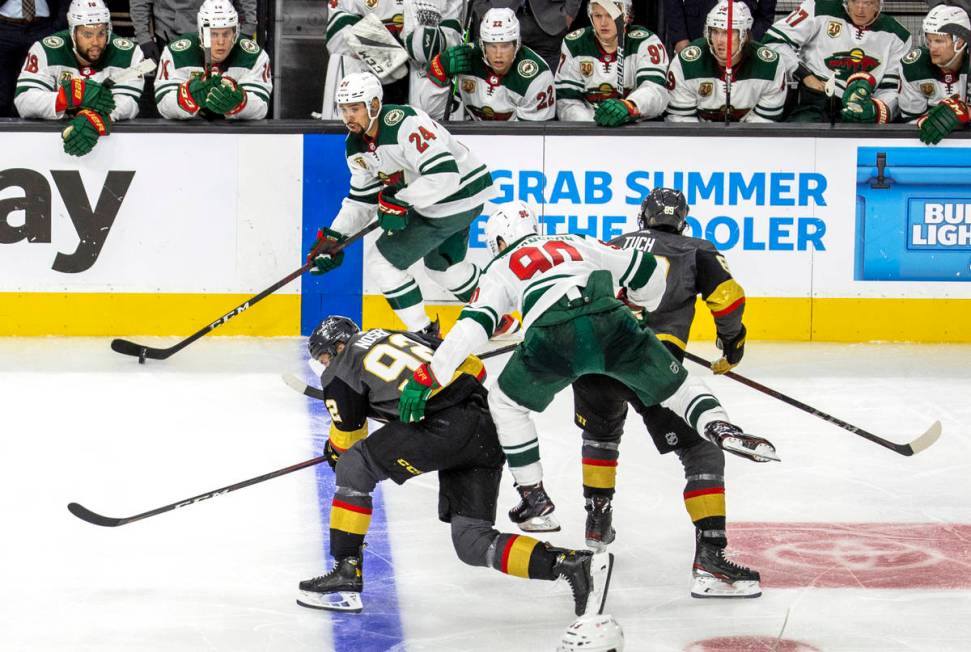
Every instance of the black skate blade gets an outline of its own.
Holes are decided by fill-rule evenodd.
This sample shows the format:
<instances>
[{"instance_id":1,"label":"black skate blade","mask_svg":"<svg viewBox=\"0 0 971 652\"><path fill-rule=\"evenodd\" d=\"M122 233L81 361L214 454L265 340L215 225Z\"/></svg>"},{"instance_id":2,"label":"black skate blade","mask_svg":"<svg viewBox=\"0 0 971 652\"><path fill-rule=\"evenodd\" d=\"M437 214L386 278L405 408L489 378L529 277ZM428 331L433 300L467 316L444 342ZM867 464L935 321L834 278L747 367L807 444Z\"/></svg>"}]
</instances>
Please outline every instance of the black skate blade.
<instances>
[{"instance_id":1,"label":"black skate blade","mask_svg":"<svg viewBox=\"0 0 971 652\"><path fill-rule=\"evenodd\" d=\"M68 510L76 517L86 522L96 525L106 527L114 527L119 525L123 519L108 517L98 514L77 503L73 502L68 504Z\"/></svg>"}]
</instances>

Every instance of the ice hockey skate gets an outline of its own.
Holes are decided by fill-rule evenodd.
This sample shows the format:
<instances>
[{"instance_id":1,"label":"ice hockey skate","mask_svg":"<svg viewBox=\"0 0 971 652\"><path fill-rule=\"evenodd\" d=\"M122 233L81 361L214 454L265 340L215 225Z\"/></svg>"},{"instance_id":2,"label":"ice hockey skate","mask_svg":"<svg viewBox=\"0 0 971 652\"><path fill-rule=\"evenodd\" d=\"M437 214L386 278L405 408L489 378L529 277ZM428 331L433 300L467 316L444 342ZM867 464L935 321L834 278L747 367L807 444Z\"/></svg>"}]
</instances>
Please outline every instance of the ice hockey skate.
<instances>
[{"instance_id":1,"label":"ice hockey skate","mask_svg":"<svg viewBox=\"0 0 971 652\"><path fill-rule=\"evenodd\" d=\"M780 461L775 448L769 441L763 438L745 434L741 429L734 425L724 421L711 421L705 428L705 437L726 451L757 462Z\"/></svg>"},{"instance_id":2,"label":"ice hockey skate","mask_svg":"<svg viewBox=\"0 0 971 652\"><path fill-rule=\"evenodd\" d=\"M573 594L575 606L575 615L580 616L598 614L602 613L606 600L612 571L613 561L613 553L595 553L588 551L577 551L551 547L551 552L557 553L557 559L553 569L554 573L566 580Z\"/></svg>"},{"instance_id":3,"label":"ice hockey skate","mask_svg":"<svg viewBox=\"0 0 971 652\"><path fill-rule=\"evenodd\" d=\"M520 529L526 532L551 532L560 531L560 526L557 520L552 516L555 506L540 482L535 485L515 485L522 499L509 513L509 518L518 525Z\"/></svg>"},{"instance_id":4,"label":"ice hockey skate","mask_svg":"<svg viewBox=\"0 0 971 652\"><path fill-rule=\"evenodd\" d=\"M360 556L352 556L337 560L333 569L325 575L300 582L299 586L300 594L296 601L301 606L310 608L357 613L362 611L363 605L360 594L363 589L362 561Z\"/></svg>"},{"instance_id":5,"label":"ice hockey skate","mask_svg":"<svg viewBox=\"0 0 971 652\"><path fill-rule=\"evenodd\" d=\"M700 541L697 545L693 566L693 583L690 596L697 598L755 598L761 596L760 576L758 572L736 563L726 558L725 548Z\"/></svg>"},{"instance_id":6,"label":"ice hockey skate","mask_svg":"<svg viewBox=\"0 0 971 652\"><path fill-rule=\"evenodd\" d=\"M587 499L585 508L587 512L585 530L585 542L588 547L598 552L604 551L608 545L614 541L616 533L612 525L612 506L610 497L597 495Z\"/></svg>"}]
</instances>

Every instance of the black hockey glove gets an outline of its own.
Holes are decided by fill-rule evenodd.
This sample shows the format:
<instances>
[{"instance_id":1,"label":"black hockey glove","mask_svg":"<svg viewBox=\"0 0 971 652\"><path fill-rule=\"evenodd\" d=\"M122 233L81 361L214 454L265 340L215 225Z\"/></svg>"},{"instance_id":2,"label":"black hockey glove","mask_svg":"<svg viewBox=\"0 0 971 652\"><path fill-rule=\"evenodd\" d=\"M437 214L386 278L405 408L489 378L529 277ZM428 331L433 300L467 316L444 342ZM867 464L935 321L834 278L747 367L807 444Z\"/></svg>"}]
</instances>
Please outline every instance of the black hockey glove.
<instances>
[{"instance_id":1,"label":"black hockey glove","mask_svg":"<svg viewBox=\"0 0 971 652\"><path fill-rule=\"evenodd\" d=\"M723 351L723 356L719 359L712 363L711 368L714 374L723 374L737 365L743 357L747 329L742 325L740 330L736 337L731 339L726 339L718 335L716 341L716 346Z\"/></svg>"},{"instance_id":2,"label":"black hockey glove","mask_svg":"<svg viewBox=\"0 0 971 652\"><path fill-rule=\"evenodd\" d=\"M328 439L324 448L324 455L326 456L328 465L334 470L336 470L336 466L340 457L341 453L334 448L330 439Z\"/></svg>"}]
</instances>

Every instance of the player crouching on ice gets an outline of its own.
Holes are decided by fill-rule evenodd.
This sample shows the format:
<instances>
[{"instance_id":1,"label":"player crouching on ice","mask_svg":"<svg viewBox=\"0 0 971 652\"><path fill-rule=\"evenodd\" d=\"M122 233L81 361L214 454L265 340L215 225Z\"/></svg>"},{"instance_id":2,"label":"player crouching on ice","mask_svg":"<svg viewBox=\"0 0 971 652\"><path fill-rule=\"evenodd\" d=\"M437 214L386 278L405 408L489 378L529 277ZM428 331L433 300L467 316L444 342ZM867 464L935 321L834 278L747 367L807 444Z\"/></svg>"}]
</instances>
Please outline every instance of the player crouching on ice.
<instances>
[{"instance_id":1,"label":"player crouching on ice","mask_svg":"<svg viewBox=\"0 0 971 652\"><path fill-rule=\"evenodd\" d=\"M110 11L101 0L72 0L67 15L69 29L46 37L31 46L17 81L15 105L21 117L54 120L68 119L68 125L62 135L64 152L73 156L82 156L92 151L100 137L109 135L113 121L132 119L138 115L138 100L143 90L144 80L140 78L106 86L107 81L121 72L136 66L143 60L143 53L130 40L113 36Z\"/></svg>"},{"instance_id":2,"label":"player crouching on ice","mask_svg":"<svg viewBox=\"0 0 971 652\"><path fill-rule=\"evenodd\" d=\"M577 616L602 613L614 560L611 554L558 548L528 536L502 533L493 528L504 459L489 412L487 392L482 384L486 371L480 359L467 355L444 386L435 390L426 402L429 419L412 424L398 421L400 390L424 361L431 360L437 340L415 333L374 329L361 333L355 322L345 317L331 315L316 328L308 342L311 356L326 367L320 380L332 421L325 453L335 472L335 491L330 514L330 551L336 562L332 572L300 583L298 604L306 607L354 612L362 611L363 551L372 513L372 494L378 482L391 478L397 485L426 472L439 471L439 518L450 525L455 554L466 564L487 567L522 578L552 580L563 576L571 586ZM386 424L368 436L368 417Z\"/></svg>"},{"instance_id":3,"label":"player crouching on ice","mask_svg":"<svg viewBox=\"0 0 971 652\"><path fill-rule=\"evenodd\" d=\"M543 487L538 438L530 412L545 412L556 394L586 374L603 374L624 383L645 406L661 405L669 409L703 437L727 451L761 463L779 459L771 442L748 434L730 423L720 403L700 379L690 376L649 328L642 328L626 305L615 297L615 280L631 302L650 311L658 306L666 289L667 260L635 249L622 250L580 235L539 235L535 214L523 202L517 202L492 214L485 227L485 238L495 257L481 278L476 294L429 362L421 365L403 390L399 405L402 422L423 420L425 403L442 379L450 379L469 354L487 341L498 323L497 315L517 310L523 315L524 341L517 347L489 394L489 407L522 501L508 515L522 527L545 531L559 527L545 522L555 508ZM696 592L758 593L758 574L729 579L724 573L695 576ZM709 584L707 592L698 583Z\"/></svg>"},{"instance_id":4,"label":"player crouching on ice","mask_svg":"<svg viewBox=\"0 0 971 652\"><path fill-rule=\"evenodd\" d=\"M391 307L409 331L438 335L438 321L432 322L426 312L420 287L408 268L423 260L426 275L461 301L468 301L479 282L480 268L466 260L470 225L481 213L485 202L497 194L489 168L424 111L404 105L382 104L383 88L378 78L369 73L353 73L341 80L335 99L349 133L346 140L346 161L351 173L349 193L329 228L322 228L311 252L315 266L310 273L323 274L341 265L344 253L325 253L370 223L375 213L383 232L367 255L369 270ZM504 320L507 332L519 327L513 317Z\"/></svg>"}]
</instances>

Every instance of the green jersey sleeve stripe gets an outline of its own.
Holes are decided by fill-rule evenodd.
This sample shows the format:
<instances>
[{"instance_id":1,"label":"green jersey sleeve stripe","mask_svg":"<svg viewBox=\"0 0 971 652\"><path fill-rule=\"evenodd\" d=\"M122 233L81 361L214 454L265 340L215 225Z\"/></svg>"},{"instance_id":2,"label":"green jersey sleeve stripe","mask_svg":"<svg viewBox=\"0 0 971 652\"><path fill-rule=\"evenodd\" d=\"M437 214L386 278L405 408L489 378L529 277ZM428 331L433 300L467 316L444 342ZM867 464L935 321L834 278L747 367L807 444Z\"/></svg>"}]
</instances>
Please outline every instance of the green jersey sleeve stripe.
<instances>
[{"instance_id":1,"label":"green jersey sleeve stripe","mask_svg":"<svg viewBox=\"0 0 971 652\"><path fill-rule=\"evenodd\" d=\"M642 255L635 272L626 286L634 290L640 289L645 286L657 266L656 260L653 255L643 254Z\"/></svg>"},{"instance_id":2,"label":"green jersey sleeve stripe","mask_svg":"<svg viewBox=\"0 0 971 652\"><path fill-rule=\"evenodd\" d=\"M785 34L773 26L768 28L766 37L763 41L763 44L767 44L775 42L782 42L795 48L798 46Z\"/></svg>"},{"instance_id":3,"label":"green jersey sleeve stripe","mask_svg":"<svg viewBox=\"0 0 971 652\"><path fill-rule=\"evenodd\" d=\"M457 174L459 171L457 164L454 160L446 160L437 165L422 171L422 175L430 175L444 173L453 173Z\"/></svg>"},{"instance_id":4,"label":"green jersey sleeve stripe","mask_svg":"<svg viewBox=\"0 0 971 652\"><path fill-rule=\"evenodd\" d=\"M467 307L461 313L458 319L470 319L481 325L487 334L491 337L495 330L496 322L487 312L474 309Z\"/></svg>"},{"instance_id":5,"label":"green jersey sleeve stripe","mask_svg":"<svg viewBox=\"0 0 971 652\"><path fill-rule=\"evenodd\" d=\"M639 257L640 257L644 254L634 249L631 261L628 267L621 276L618 284L626 287L630 276L632 272L637 266Z\"/></svg>"},{"instance_id":6,"label":"green jersey sleeve stripe","mask_svg":"<svg viewBox=\"0 0 971 652\"><path fill-rule=\"evenodd\" d=\"M17 87L26 86L35 87L47 91L53 92L57 89L54 86L35 78L24 78L17 81Z\"/></svg>"},{"instance_id":7,"label":"green jersey sleeve stripe","mask_svg":"<svg viewBox=\"0 0 971 652\"><path fill-rule=\"evenodd\" d=\"M419 172L424 173L424 168L432 164L437 162L441 159L446 157L451 158L454 162L454 158L450 152L441 152L434 155L422 162L419 166Z\"/></svg>"},{"instance_id":8,"label":"green jersey sleeve stripe","mask_svg":"<svg viewBox=\"0 0 971 652\"><path fill-rule=\"evenodd\" d=\"M362 18L360 17L344 13L340 13L334 15L328 25L326 31L326 38L329 39L333 38L339 31L347 27L356 24Z\"/></svg>"},{"instance_id":9,"label":"green jersey sleeve stripe","mask_svg":"<svg viewBox=\"0 0 971 652\"><path fill-rule=\"evenodd\" d=\"M556 93L557 99L575 99L580 100L584 99L583 93L570 89L565 89L557 88Z\"/></svg>"}]
</instances>

